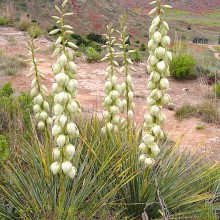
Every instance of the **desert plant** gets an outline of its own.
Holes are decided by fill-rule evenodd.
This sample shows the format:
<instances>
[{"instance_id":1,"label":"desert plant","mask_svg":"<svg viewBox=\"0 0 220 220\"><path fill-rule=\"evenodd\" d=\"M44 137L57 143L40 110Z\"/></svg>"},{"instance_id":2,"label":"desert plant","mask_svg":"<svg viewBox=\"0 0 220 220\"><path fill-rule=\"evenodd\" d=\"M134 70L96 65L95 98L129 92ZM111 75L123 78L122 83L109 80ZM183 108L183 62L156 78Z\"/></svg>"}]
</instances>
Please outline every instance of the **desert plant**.
<instances>
[{"instance_id":1,"label":"desert plant","mask_svg":"<svg viewBox=\"0 0 220 220\"><path fill-rule=\"evenodd\" d=\"M119 115L121 104L121 102L119 98L121 90L120 86L117 82L116 71L116 67L120 66L119 65L115 59L116 54L115 51L114 47L116 38L113 35L114 29L110 23L107 27L108 31L108 34L104 34L104 35L106 39L106 45L102 46L102 47L107 49L107 53L103 59L101 61L109 60L108 65L108 66L105 73L105 93L106 95L103 102L103 106L105 107L105 112L103 113L103 117L105 125L102 129L102 133L105 134L112 131L116 134L119 130L119 127L121 119Z\"/></svg>"},{"instance_id":2,"label":"desert plant","mask_svg":"<svg viewBox=\"0 0 220 220\"><path fill-rule=\"evenodd\" d=\"M27 31L30 27L31 26L31 22L27 20L22 20L24 21L20 21L18 25L19 30L23 31Z\"/></svg>"},{"instance_id":3,"label":"desert plant","mask_svg":"<svg viewBox=\"0 0 220 220\"><path fill-rule=\"evenodd\" d=\"M97 51L92 47L88 47L86 50L86 56L87 62L91 63L94 62L100 61L100 59L101 57L99 52Z\"/></svg>"},{"instance_id":4,"label":"desert plant","mask_svg":"<svg viewBox=\"0 0 220 220\"><path fill-rule=\"evenodd\" d=\"M9 144L7 139L6 136L2 135L0 135L0 164L4 161L9 157L9 152L10 152L9 148Z\"/></svg>"},{"instance_id":5,"label":"desert plant","mask_svg":"<svg viewBox=\"0 0 220 220\"><path fill-rule=\"evenodd\" d=\"M214 86L214 90L217 97L220 98L220 81L218 81Z\"/></svg>"},{"instance_id":6,"label":"desert plant","mask_svg":"<svg viewBox=\"0 0 220 220\"><path fill-rule=\"evenodd\" d=\"M4 17L0 17L0 26L4 26L8 24L8 20Z\"/></svg>"},{"instance_id":7,"label":"desert plant","mask_svg":"<svg viewBox=\"0 0 220 220\"><path fill-rule=\"evenodd\" d=\"M31 84L32 89L30 93L30 94L33 99L34 106L33 107L33 111L36 113L35 118L37 122L37 125L40 130L43 130L48 127L52 123L52 119L49 116L50 107L48 102L44 99L48 93L48 92L47 88L43 85L42 84L41 80L47 79L46 78L43 72L38 69L38 64L44 60L38 60L37 61L35 53L41 48L36 48L36 41L38 40L33 38L37 35L32 34L29 38L28 46L29 52L29 56L31 56L31 60L30 58L31 63L30 74L29 72L28 76L34 76L34 77Z\"/></svg>"},{"instance_id":8,"label":"desert plant","mask_svg":"<svg viewBox=\"0 0 220 220\"><path fill-rule=\"evenodd\" d=\"M77 68L75 63L73 61L73 53L69 47L76 50L77 46L73 43L67 40L67 34L73 34L72 27L64 24L66 17L74 14L72 13L65 13L66 8L67 6L68 0L66 0L62 3L61 10L57 5L55 8L60 16L53 16L57 21L59 28L52 31L48 34L56 34L61 31L55 43L56 49L54 50L53 57L58 57L57 62L53 67L53 73L55 77L55 82L52 87L53 92L54 96L54 105L53 109L54 117L54 124L52 130L52 134L55 139L55 144L56 146L53 151L53 159L54 161L51 165L51 170L54 175L60 173L61 173L60 182L61 180L60 199L59 197L60 204L60 208L63 209L65 192L64 193L65 182L64 180L66 175L73 179L76 175L76 169L74 165L70 162L75 154L75 146L70 143L71 139L76 139L79 135L79 131L76 125L73 121L81 111L79 102L76 98L77 92L77 87L76 72Z\"/></svg>"},{"instance_id":9,"label":"desert plant","mask_svg":"<svg viewBox=\"0 0 220 220\"><path fill-rule=\"evenodd\" d=\"M122 129L127 128L128 132L130 132L131 127L133 122L133 118L135 105L133 101L134 96L133 91L134 93L134 85L132 81L132 76L131 78L130 72L135 70L132 66L132 60L128 56L135 52L131 50L128 50L128 46L127 42L129 38L129 35L127 35L126 16L125 14L121 16L120 21L120 31L118 31L119 35L120 35L119 39L120 43L118 45L122 52L121 52L123 59L122 67L120 68L119 72L124 74L124 81L121 85L121 95L122 93L124 99L122 100L121 105L121 112L126 112L126 117L125 122L121 121ZM129 133L128 134L129 137Z\"/></svg>"},{"instance_id":10,"label":"desert plant","mask_svg":"<svg viewBox=\"0 0 220 220\"><path fill-rule=\"evenodd\" d=\"M171 60L170 69L171 76L177 79L181 79L180 80L184 79L188 79L196 76L193 72L194 68L196 65L196 61L193 55L192 55L188 53L183 53L185 54L176 55L174 56L172 62Z\"/></svg>"},{"instance_id":11,"label":"desert plant","mask_svg":"<svg viewBox=\"0 0 220 220\"><path fill-rule=\"evenodd\" d=\"M193 115L194 113L195 115L196 110L195 106L193 106L189 104L184 104L183 106L176 109L175 113L175 117L180 120L184 118L186 118Z\"/></svg>"},{"instance_id":12,"label":"desert plant","mask_svg":"<svg viewBox=\"0 0 220 220\"><path fill-rule=\"evenodd\" d=\"M5 96L3 97L8 97L12 95L14 92L13 88L12 87L12 83L8 82L9 83L6 83L0 87L0 97Z\"/></svg>"},{"instance_id":13,"label":"desert plant","mask_svg":"<svg viewBox=\"0 0 220 220\"><path fill-rule=\"evenodd\" d=\"M150 15L156 13L158 14L153 20L149 30L150 41L148 43L148 48L151 54L148 59L147 70L150 75L147 87L150 91L150 94L147 99L147 103L148 113L144 115L143 134L142 142L139 146L139 149L142 154L140 156L140 161L144 163L147 166L151 166L154 162L160 151L158 144L160 140L164 138L164 133L161 127L165 121L165 115L162 111L162 106L168 104L170 99L166 92L169 87L169 82L167 78L170 74L169 68L169 64L172 59L172 54L169 50L170 38L167 34L169 29L167 22L162 19L161 16L166 8L172 8L167 5L163 5L160 0L154 1L150 4L157 6L149 12Z\"/></svg>"},{"instance_id":14,"label":"desert plant","mask_svg":"<svg viewBox=\"0 0 220 220\"><path fill-rule=\"evenodd\" d=\"M43 31L42 30L39 26L38 24L32 22L30 26L27 30L27 31L30 37L31 36L33 38L38 38L41 34L42 36Z\"/></svg>"},{"instance_id":15,"label":"desert plant","mask_svg":"<svg viewBox=\"0 0 220 220\"><path fill-rule=\"evenodd\" d=\"M137 62L137 63L142 61L143 59L141 52L138 50L136 50L130 54L130 57L133 62Z\"/></svg>"}]
</instances>

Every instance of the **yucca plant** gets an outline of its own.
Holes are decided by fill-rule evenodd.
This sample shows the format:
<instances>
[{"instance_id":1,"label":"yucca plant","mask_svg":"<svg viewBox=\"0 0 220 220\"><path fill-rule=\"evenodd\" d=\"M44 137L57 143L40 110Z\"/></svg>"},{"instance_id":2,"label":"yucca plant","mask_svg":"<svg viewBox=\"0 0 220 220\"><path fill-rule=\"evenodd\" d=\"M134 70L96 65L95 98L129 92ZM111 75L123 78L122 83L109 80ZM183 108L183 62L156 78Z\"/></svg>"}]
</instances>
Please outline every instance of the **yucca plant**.
<instances>
[{"instance_id":1,"label":"yucca plant","mask_svg":"<svg viewBox=\"0 0 220 220\"><path fill-rule=\"evenodd\" d=\"M50 160L44 157L45 153L50 147L45 141L42 149L34 130L30 132L33 142L22 142L20 153L16 153L17 162L9 161L5 164L1 164L4 170L0 175L0 193L3 197L4 204L0 206L0 216L9 219L45 219L61 219L92 219L95 215L99 219L106 219L106 216L115 216L119 210L109 209L108 202L114 199L117 190L130 180L136 174L131 174L127 175L128 171L124 170L119 172L121 165L121 161L125 159L129 153L129 151L124 152L124 157L121 153L122 149L116 142L109 147L105 147L100 130L102 125L96 118L90 119L82 119L77 122L80 132L80 142L71 144L78 144L78 149L75 158L75 162L78 172L74 180L65 176L65 195L63 209L59 205L59 191L61 184L58 176L54 176L49 172ZM103 156L103 150L110 149L105 152L105 156ZM115 178L117 173L118 178Z\"/></svg>"}]
</instances>

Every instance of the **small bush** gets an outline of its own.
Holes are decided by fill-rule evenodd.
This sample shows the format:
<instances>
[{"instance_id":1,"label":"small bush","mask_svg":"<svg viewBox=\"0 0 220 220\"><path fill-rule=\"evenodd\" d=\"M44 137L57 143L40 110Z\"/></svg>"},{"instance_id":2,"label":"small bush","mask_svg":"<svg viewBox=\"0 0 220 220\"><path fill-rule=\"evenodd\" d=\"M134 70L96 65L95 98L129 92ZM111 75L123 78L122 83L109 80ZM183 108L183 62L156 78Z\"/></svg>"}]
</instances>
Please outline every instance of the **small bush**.
<instances>
[{"instance_id":1,"label":"small bush","mask_svg":"<svg viewBox=\"0 0 220 220\"><path fill-rule=\"evenodd\" d=\"M29 27L27 31L28 31L28 34L34 38L38 38L41 34L42 36L43 31L42 30L37 23L32 23L30 27Z\"/></svg>"},{"instance_id":2,"label":"small bush","mask_svg":"<svg viewBox=\"0 0 220 220\"><path fill-rule=\"evenodd\" d=\"M140 47L140 51L146 51L147 48L145 44L142 43Z\"/></svg>"},{"instance_id":3,"label":"small bush","mask_svg":"<svg viewBox=\"0 0 220 220\"><path fill-rule=\"evenodd\" d=\"M141 62L143 59L141 52L139 50L135 50L135 52L131 53L130 56L131 60L135 62Z\"/></svg>"},{"instance_id":4,"label":"small bush","mask_svg":"<svg viewBox=\"0 0 220 220\"><path fill-rule=\"evenodd\" d=\"M9 156L9 143L7 139L4 135L0 135L0 163L7 159Z\"/></svg>"},{"instance_id":5,"label":"small bush","mask_svg":"<svg viewBox=\"0 0 220 220\"><path fill-rule=\"evenodd\" d=\"M14 92L13 87L12 89L12 85L9 81L8 83L6 83L1 87L0 88L0 97L7 97L11 96Z\"/></svg>"},{"instance_id":6,"label":"small bush","mask_svg":"<svg viewBox=\"0 0 220 220\"><path fill-rule=\"evenodd\" d=\"M86 52L86 56L87 62L95 62L99 61L101 57L99 52L97 52L94 48L90 47L88 48L87 48Z\"/></svg>"},{"instance_id":7,"label":"small bush","mask_svg":"<svg viewBox=\"0 0 220 220\"><path fill-rule=\"evenodd\" d=\"M102 36L98 34L92 33L91 33L87 35L87 39L91 41L98 42L96 43L105 44L106 43L106 39L105 41Z\"/></svg>"},{"instance_id":8,"label":"small bush","mask_svg":"<svg viewBox=\"0 0 220 220\"><path fill-rule=\"evenodd\" d=\"M171 61L170 70L171 76L177 79L188 79L193 77L196 75L193 75L193 70L196 64L196 60L195 59L191 54L185 53L186 54L181 54L173 57L173 60Z\"/></svg>"},{"instance_id":9,"label":"small bush","mask_svg":"<svg viewBox=\"0 0 220 220\"><path fill-rule=\"evenodd\" d=\"M27 20L23 21L20 21L18 25L19 30L23 31L27 31L30 27L31 26L31 22L29 21L25 21Z\"/></svg>"},{"instance_id":10,"label":"small bush","mask_svg":"<svg viewBox=\"0 0 220 220\"><path fill-rule=\"evenodd\" d=\"M193 115L193 114L195 111L195 107L189 104L186 104L176 110L175 113L175 117L180 120L184 118L186 118L192 115Z\"/></svg>"},{"instance_id":11,"label":"small bush","mask_svg":"<svg viewBox=\"0 0 220 220\"><path fill-rule=\"evenodd\" d=\"M220 81L218 82L214 85L214 91L217 97L220 98Z\"/></svg>"},{"instance_id":12,"label":"small bush","mask_svg":"<svg viewBox=\"0 0 220 220\"><path fill-rule=\"evenodd\" d=\"M0 17L0 26L6 26L8 24L8 20L4 17Z\"/></svg>"},{"instance_id":13,"label":"small bush","mask_svg":"<svg viewBox=\"0 0 220 220\"><path fill-rule=\"evenodd\" d=\"M22 61L20 60L16 57L9 57L2 55L4 56L0 56L0 71L4 73L3 74L9 75L13 75L17 74L18 71L22 68L26 66L26 64Z\"/></svg>"}]
</instances>

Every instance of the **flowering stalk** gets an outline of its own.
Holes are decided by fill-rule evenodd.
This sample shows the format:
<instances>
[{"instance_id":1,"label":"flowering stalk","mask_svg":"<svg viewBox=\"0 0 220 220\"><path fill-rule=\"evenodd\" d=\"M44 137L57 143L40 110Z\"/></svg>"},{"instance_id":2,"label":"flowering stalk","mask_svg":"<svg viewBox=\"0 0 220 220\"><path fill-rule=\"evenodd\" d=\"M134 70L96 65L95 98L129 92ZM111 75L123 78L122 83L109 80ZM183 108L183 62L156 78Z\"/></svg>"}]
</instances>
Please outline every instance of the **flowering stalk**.
<instances>
[{"instance_id":1,"label":"flowering stalk","mask_svg":"<svg viewBox=\"0 0 220 220\"><path fill-rule=\"evenodd\" d=\"M157 4L155 8L151 10L149 14L153 14L157 12L158 15L154 18L150 27L149 32L150 40L148 44L148 47L150 51L150 55L148 59L147 69L150 76L147 87L151 92L147 99L147 106L149 113L144 115L144 121L143 130L144 132L142 140L143 142L139 145L139 149L141 153L139 160L147 166L151 165L155 162L154 158L157 157L160 151L158 144L161 139L164 138L164 133L161 127L165 121L165 115L162 111L162 106L169 103L170 99L169 95L165 93L169 86L169 82L167 78L170 74L169 68L169 64L172 59L172 53L168 49L170 43L170 39L167 35L169 28L168 24L161 18L161 14L163 14L165 8L171 8L171 6L161 4L161 0L152 1L151 5Z\"/></svg>"},{"instance_id":2,"label":"flowering stalk","mask_svg":"<svg viewBox=\"0 0 220 220\"><path fill-rule=\"evenodd\" d=\"M121 102L119 98L121 90L120 85L117 84L117 78L115 74L116 70L116 66L117 68L119 66L115 58L116 55L114 47L115 45L115 37L111 35L114 31L114 29L110 23L107 27L108 30L108 34L105 34L106 40L107 40L106 45L102 46L108 50L108 51L106 55L102 60L102 61L107 60L109 61L108 66L106 70L105 77L106 82L105 83L105 90L106 96L104 100L103 104L105 108L105 112L103 114L105 125L101 130L104 135L107 131L113 131L117 133L119 129L120 121L119 113L121 106Z\"/></svg>"},{"instance_id":3,"label":"flowering stalk","mask_svg":"<svg viewBox=\"0 0 220 220\"><path fill-rule=\"evenodd\" d=\"M56 34L60 31L60 34L55 43L56 48L53 54L53 57L58 57L56 64L53 67L53 73L55 76L55 82L52 87L52 90L54 94L54 104L53 108L54 118L54 124L52 130L52 135L54 136L57 147L53 151L53 157L54 161L51 165L51 170L54 175L58 173L62 172L63 175L67 175L71 178L74 178L76 174L76 168L71 164L71 160L75 154L75 147L70 142L70 138L77 138L79 135L79 131L76 125L73 121L79 112L81 112L80 105L76 98L77 92L77 87L76 72L77 68L75 63L73 61L73 53L72 49L78 48L74 43L70 42L66 39L66 35L73 33L71 26L64 24L64 18L73 14L74 13L65 13L65 9L68 2L68 0L65 0L62 5L61 9L56 6L55 7L59 13L61 17L55 16L52 17L57 20L56 24L59 24L59 28L54 30L49 33L52 34Z\"/></svg>"},{"instance_id":4,"label":"flowering stalk","mask_svg":"<svg viewBox=\"0 0 220 220\"><path fill-rule=\"evenodd\" d=\"M34 79L32 80L31 87L32 89L30 93L34 103L33 110L34 111L38 129L42 130L46 127L52 123L52 119L48 116L50 109L49 103L45 100L45 98L48 92L47 88L43 85L41 84L41 80L45 80L46 78L43 72L41 72L38 68L38 64L44 60L37 60L35 56L35 53L41 48L36 48L35 44L36 44L37 40L30 36L28 36L29 38L28 46L29 52L30 57L31 55L31 59L28 60L31 61L31 65L30 72L28 76L30 76L34 75Z\"/></svg>"},{"instance_id":5,"label":"flowering stalk","mask_svg":"<svg viewBox=\"0 0 220 220\"><path fill-rule=\"evenodd\" d=\"M122 15L120 20L120 24L121 30L117 32L120 34L119 42L121 43L117 44L122 51L123 61L124 59L123 64L121 68L119 69L119 73L124 73L125 75L124 81L121 86L121 91L125 98L121 103L121 110L122 112L126 111L126 115L127 121L126 119L127 125L126 123L121 127L127 127L129 131L131 126L133 118L133 112L135 105L133 101L133 96L134 86L132 82L132 78L130 74L129 73L130 69L132 71L136 70L131 66L133 64L130 58L129 57L129 53L135 52L133 50L129 50L127 49L128 45L127 42L129 38L129 36L127 36L126 15Z\"/></svg>"}]
</instances>

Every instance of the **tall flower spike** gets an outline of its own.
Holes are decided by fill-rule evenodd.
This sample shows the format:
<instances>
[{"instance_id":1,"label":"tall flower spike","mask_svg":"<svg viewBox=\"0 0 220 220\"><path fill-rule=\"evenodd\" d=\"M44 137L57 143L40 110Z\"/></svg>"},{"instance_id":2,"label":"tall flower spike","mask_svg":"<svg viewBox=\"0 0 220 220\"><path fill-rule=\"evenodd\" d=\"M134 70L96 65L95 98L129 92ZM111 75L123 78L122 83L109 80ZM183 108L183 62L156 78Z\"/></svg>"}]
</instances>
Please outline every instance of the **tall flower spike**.
<instances>
[{"instance_id":1,"label":"tall flower spike","mask_svg":"<svg viewBox=\"0 0 220 220\"><path fill-rule=\"evenodd\" d=\"M49 103L45 100L45 98L48 92L46 87L45 86L41 84L41 80L45 80L46 78L43 72L41 72L38 68L38 64L44 60L38 60L36 59L35 54L41 48L36 48L36 44L37 40L30 36L28 36L29 39L28 44L29 54L32 58L27 61L31 61L31 64L30 73L27 75L30 76L34 75L31 85L32 88L30 93L34 103L33 110L34 111L38 129L42 130L49 125L51 125L52 119L48 116L50 109Z\"/></svg>"},{"instance_id":2,"label":"tall flower spike","mask_svg":"<svg viewBox=\"0 0 220 220\"><path fill-rule=\"evenodd\" d=\"M129 40L129 36L127 35L126 16L125 14L121 16L120 22L120 26L121 30L116 32L118 32L120 36L119 40L120 42L118 45L119 47L122 51L123 62L122 66L119 70L119 73L125 75L124 81L121 86L121 90L122 96L123 94L125 98L121 103L121 111L124 112L126 111L126 116L127 120L124 121L126 122L123 126L123 120L122 123L122 128L128 127L127 128L129 129L131 125L133 118L133 113L135 105L133 101L133 97L134 85L132 82L132 78L130 74L129 73L130 69L132 71L136 70L132 67L132 63L133 64L128 54L134 52L134 50L128 50L127 48L128 46L127 41Z\"/></svg>"},{"instance_id":3,"label":"tall flower spike","mask_svg":"<svg viewBox=\"0 0 220 220\"><path fill-rule=\"evenodd\" d=\"M68 0L65 0L62 5L61 9L56 6L55 7L59 13L61 17L55 16L52 17L58 21L56 22L60 27L50 32L50 34L55 34L60 33L55 43L56 48L53 54L53 58L58 57L56 64L53 67L53 73L55 77L55 82L52 86L52 90L54 95L54 104L53 108L54 118L54 124L52 130L52 135L54 136L57 147L53 151L53 157L54 161L51 165L51 170L54 175L60 172L62 172L67 175L71 178L74 178L76 174L76 169L70 162L73 157L75 153L75 147L70 142L70 138L77 138L79 135L79 131L76 125L73 121L76 118L77 114L81 112L80 105L76 98L77 92L77 87L76 72L77 68L75 63L73 61L73 49L78 47L73 43L68 41L66 36L73 33L71 26L64 24L64 20L66 16L72 15L72 13L65 13L65 9L68 2Z\"/></svg>"},{"instance_id":4,"label":"tall flower spike","mask_svg":"<svg viewBox=\"0 0 220 220\"><path fill-rule=\"evenodd\" d=\"M149 113L144 116L143 134L142 143L138 146L141 153L139 160L147 166L151 165L155 162L154 158L157 157L160 151L158 144L160 140L164 137L164 133L161 127L165 121L165 115L162 111L162 106L168 104L170 100L169 95L165 93L169 86L169 82L167 78L170 74L169 68L169 64L172 59L172 53L168 50L170 43L170 39L167 35L169 28L167 22L162 19L161 16L166 8L171 8L171 6L161 4L161 0L152 1L151 5L157 4L155 8L151 10L149 14L153 14L157 12L158 14L153 20L149 30L150 39L148 43L148 47L150 51L150 55L148 59L147 70L150 75L147 87L151 92L147 99L147 107Z\"/></svg>"},{"instance_id":5,"label":"tall flower spike","mask_svg":"<svg viewBox=\"0 0 220 220\"><path fill-rule=\"evenodd\" d=\"M114 48L116 39L112 35L114 31L114 29L110 23L107 27L108 31L108 34L103 35L105 36L107 41L106 45L102 46L107 49L107 53L106 55L101 61L107 60L109 61L108 66L106 70L105 77L106 82L105 83L105 90L106 96L104 100L103 105L105 107L105 111L103 114L105 125L101 130L104 135L107 131L112 131L117 133L119 129L120 119L119 114L121 106L121 102L119 98L121 90L120 85L117 84L117 78L115 74L117 70L116 69L119 65L115 59L116 53Z\"/></svg>"}]
</instances>

